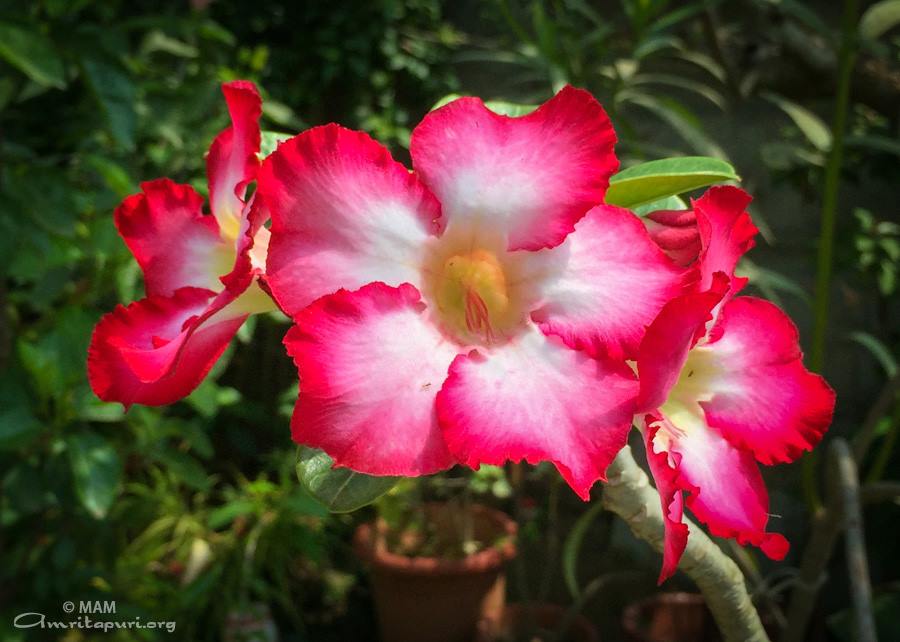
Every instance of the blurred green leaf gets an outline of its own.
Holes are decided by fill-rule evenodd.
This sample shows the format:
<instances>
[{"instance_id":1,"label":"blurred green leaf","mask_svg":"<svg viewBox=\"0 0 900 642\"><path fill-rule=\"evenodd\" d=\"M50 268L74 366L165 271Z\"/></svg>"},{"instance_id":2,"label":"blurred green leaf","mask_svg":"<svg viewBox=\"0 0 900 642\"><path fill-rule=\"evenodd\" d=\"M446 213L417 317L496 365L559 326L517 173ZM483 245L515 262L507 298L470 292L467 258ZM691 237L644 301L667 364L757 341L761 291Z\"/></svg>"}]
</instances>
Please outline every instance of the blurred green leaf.
<instances>
[{"instance_id":1,"label":"blurred green leaf","mask_svg":"<svg viewBox=\"0 0 900 642\"><path fill-rule=\"evenodd\" d=\"M869 7L863 14L860 20L858 29L861 37L872 40L876 39L899 24L900 24L900 0L883 0Z\"/></svg>"},{"instance_id":2,"label":"blurred green leaf","mask_svg":"<svg viewBox=\"0 0 900 642\"><path fill-rule=\"evenodd\" d=\"M346 468L333 468L333 459L321 450L303 447L300 452L296 468L298 478L310 494L332 512L339 513L354 511L372 502L389 490L399 481L398 477L385 477L365 475Z\"/></svg>"},{"instance_id":3,"label":"blurred green leaf","mask_svg":"<svg viewBox=\"0 0 900 642\"><path fill-rule=\"evenodd\" d=\"M207 522L208 527L214 530L220 529L232 523L238 517L251 514L255 512L257 507L256 503L248 499L237 499L217 508L210 513Z\"/></svg>"},{"instance_id":4,"label":"blurred green leaf","mask_svg":"<svg viewBox=\"0 0 900 642\"><path fill-rule=\"evenodd\" d=\"M17 344L19 356L24 367L32 377L35 391L44 399L67 399L75 394L74 386L84 381L86 375L85 357L90 336L95 320L92 316L77 308L69 307L64 309L57 315L56 324L51 331L33 340L21 336Z\"/></svg>"},{"instance_id":5,"label":"blurred green leaf","mask_svg":"<svg viewBox=\"0 0 900 642\"><path fill-rule=\"evenodd\" d=\"M22 445L39 433L42 426L30 409L31 401L21 379L16 377L12 368L7 368L0 376L0 451L13 449Z\"/></svg>"},{"instance_id":6,"label":"blurred green leaf","mask_svg":"<svg viewBox=\"0 0 900 642\"><path fill-rule=\"evenodd\" d=\"M152 456L155 460L165 467L179 480L194 490L203 491L209 489L211 483L210 474L195 457L185 452L169 447L162 447Z\"/></svg>"},{"instance_id":7,"label":"blurred green leaf","mask_svg":"<svg viewBox=\"0 0 900 642\"><path fill-rule=\"evenodd\" d=\"M68 436L67 440L69 460L74 478L76 494L90 514L99 519L105 516L117 495L122 474L122 465L114 446L96 433L84 432Z\"/></svg>"},{"instance_id":8,"label":"blurred green leaf","mask_svg":"<svg viewBox=\"0 0 900 642\"><path fill-rule=\"evenodd\" d=\"M134 149L137 124L137 115L135 111L136 90L127 71L115 60L95 54L89 54L82 57L81 66L88 84L91 88L104 114L111 134L116 143L126 150Z\"/></svg>"},{"instance_id":9,"label":"blurred green leaf","mask_svg":"<svg viewBox=\"0 0 900 642\"><path fill-rule=\"evenodd\" d=\"M885 152L900 156L900 141L883 136L869 134L867 135L849 135L844 140L845 145L849 148L858 148L881 152Z\"/></svg>"},{"instance_id":10,"label":"blurred green leaf","mask_svg":"<svg viewBox=\"0 0 900 642\"><path fill-rule=\"evenodd\" d=\"M727 103L721 93L705 84L679 75L660 73L639 73L628 81L633 85L647 84L680 89L690 92L702 97L723 111Z\"/></svg>"},{"instance_id":11,"label":"blurred green leaf","mask_svg":"<svg viewBox=\"0 0 900 642\"><path fill-rule=\"evenodd\" d=\"M896 617L900 609L900 592L888 592L875 596L872 602L872 609L875 620L877 633L877 639L885 641L892 640L900 640L900 618ZM828 630L839 642L858 642L857 630L855 625L853 608L844 608L828 616L826 620Z\"/></svg>"},{"instance_id":12,"label":"blurred green leaf","mask_svg":"<svg viewBox=\"0 0 900 642\"><path fill-rule=\"evenodd\" d=\"M898 372L898 365L896 357L892 354L890 349L881 341L876 337L866 332L858 331L849 333L848 338L867 349L875 358L880 364L889 378L893 377Z\"/></svg>"},{"instance_id":13,"label":"blurred green leaf","mask_svg":"<svg viewBox=\"0 0 900 642\"><path fill-rule=\"evenodd\" d=\"M774 104L787 114L813 147L822 152L826 152L832 147L832 136L830 130L821 118L804 107L779 95L769 92L763 92L761 96Z\"/></svg>"},{"instance_id":14,"label":"blurred green leaf","mask_svg":"<svg viewBox=\"0 0 900 642\"><path fill-rule=\"evenodd\" d=\"M39 85L60 88L65 86L64 64L54 49L52 42L44 35L32 28L0 21L0 56Z\"/></svg>"},{"instance_id":15,"label":"blurred green leaf","mask_svg":"<svg viewBox=\"0 0 900 642\"><path fill-rule=\"evenodd\" d=\"M612 177L606 196L606 203L623 207L632 208L717 183L740 180L732 166L726 162L715 158L703 157L681 157L646 162L623 170Z\"/></svg>"},{"instance_id":16,"label":"blurred green leaf","mask_svg":"<svg viewBox=\"0 0 900 642\"><path fill-rule=\"evenodd\" d=\"M704 130L702 123L692 112L679 102L667 96L652 95L632 89L627 89L619 92L616 97L619 102L636 105L648 111L667 124L699 154L723 159L727 157L724 151Z\"/></svg>"},{"instance_id":17,"label":"blurred green leaf","mask_svg":"<svg viewBox=\"0 0 900 642\"><path fill-rule=\"evenodd\" d=\"M569 532L564 542L561 554L562 558L563 574L566 585L572 598L577 598L581 592L579 585L577 571L579 567L579 560L581 547L590 526L602 511L603 507L602 502L596 502L579 517Z\"/></svg>"},{"instance_id":18,"label":"blurred green leaf","mask_svg":"<svg viewBox=\"0 0 900 642\"><path fill-rule=\"evenodd\" d=\"M686 61L705 70L719 81L724 83L727 79L727 75L725 70L722 65L709 56L699 52L688 50L680 50L675 55L676 58Z\"/></svg>"},{"instance_id":19,"label":"blurred green leaf","mask_svg":"<svg viewBox=\"0 0 900 642\"><path fill-rule=\"evenodd\" d=\"M752 286L756 287L765 297L779 305L783 305L778 292L783 292L793 295L808 305L812 302L809 295L799 283L776 271L761 267L744 256L736 269L736 275L748 278Z\"/></svg>"}]
</instances>

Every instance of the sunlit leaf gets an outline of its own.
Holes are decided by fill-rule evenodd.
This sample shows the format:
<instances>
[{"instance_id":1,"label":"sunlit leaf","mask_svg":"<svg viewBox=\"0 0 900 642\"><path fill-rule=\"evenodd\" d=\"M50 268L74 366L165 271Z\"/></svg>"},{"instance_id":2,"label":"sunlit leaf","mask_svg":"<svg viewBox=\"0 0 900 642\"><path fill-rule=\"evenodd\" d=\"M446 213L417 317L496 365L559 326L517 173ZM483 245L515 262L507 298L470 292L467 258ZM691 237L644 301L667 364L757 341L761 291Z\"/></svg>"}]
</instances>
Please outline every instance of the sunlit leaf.
<instances>
[{"instance_id":1,"label":"sunlit leaf","mask_svg":"<svg viewBox=\"0 0 900 642\"><path fill-rule=\"evenodd\" d=\"M828 127L821 118L806 108L785 98L770 92L764 92L761 96L774 104L787 114L808 140L815 148L821 151L827 151L831 148L832 136Z\"/></svg>"},{"instance_id":2,"label":"sunlit leaf","mask_svg":"<svg viewBox=\"0 0 900 642\"><path fill-rule=\"evenodd\" d=\"M652 212L663 210L684 210L688 208L687 204L681 197L672 195L665 197L656 201L632 208L633 212L639 216L643 216Z\"/></svg>"},{"instance_id":3,"label":"sunlit leaf","mask_svg":"<svg viewBox=\"0 0 900 642\"><path fill-rule=\"evenodd\" d=\"M333 468L333 459L323 451L310 448L301 448L296 468L298 478L310 494L332 512L340 513L354 511L372 502L389 490L399 481L399 477L384 477L365 475L346 468Z\"/></svg>"},{"instance_id":4,"label":"sunlit leaf","mask_svg":"<svg viewBox=\"0 0 900 642\"><path fill-rule=\"evenodd\" d=\"M900 0L883 0L871 6L865 11L860 20L859 25L859 32L861 37L872 40L876 39L899 24L900 24Z\"/></svg>"},{"instance_id":5,"label":"sunlit leaf","mask_svg":"<svg viewBox=\"0 0 900 642\"><path fill-rule=\"evenodd\" d=\"M514 117L522 116L532 112L537 109L537 105L523 104L515 103L507 101L486 101L485 106L492 111L499 114ZM464 96L455 93L446 95L440 99L431 107L430 112L438 109Z\"/></svg>"},{"instance_id":6,"label":"sunlit leaf","mask_svg":"<svg viewBox=\"0 0 900 642\"><path fill-rule=\"evenodd\" d=\"M703 157L680 157L646 162L623 170L612 177L606 196L606 203L631 208L643 205L710 185L723 182L740 180L732 166L726 162L715 158Z\"/></svg>"},{"instance_id":7,"label":"sunlit leaf","mask_svg":"<svg viewBox=\"0 0 900 642\"><path fill-rule=\"evenodd\" d=\"M280 143L292 137L291 134L265 130L261 132L261 141L260 150L257 156L261 159L265 158L275 151Z\"/></svg>"}]
</instances>

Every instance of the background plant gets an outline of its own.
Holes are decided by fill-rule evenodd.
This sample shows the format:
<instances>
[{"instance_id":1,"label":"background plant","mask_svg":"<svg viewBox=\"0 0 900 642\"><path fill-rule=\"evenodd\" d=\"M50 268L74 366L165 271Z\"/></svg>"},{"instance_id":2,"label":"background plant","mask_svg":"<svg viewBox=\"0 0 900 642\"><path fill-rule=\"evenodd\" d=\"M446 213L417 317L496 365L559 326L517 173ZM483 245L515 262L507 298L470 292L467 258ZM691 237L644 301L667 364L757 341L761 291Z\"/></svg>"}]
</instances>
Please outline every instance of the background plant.
<instances>
[{"instance_id":1,"label":"background plant","mask_svg":"<svg viewBox=\"0 0 900 642\"><path fill-rule=\"evenodd\" d=\"M675 154L713 156L730 162L756 197L754 214L766 237L742 268L758 292L785 305L806 339L811 336L814 269L826 162L831 149L841 18L833 3L762 0L722 2L533 0L445 3L434 0L382 0L370 3L126 2L0 2L0 429L0 637L15 639L10 617L26 609L55 613L64 599L113 599L146 616L167 614L216 640L228 609L250 601L269 603L280 628L296 639L363 639L371 629L365 581L348 548L353 524L372 513L326 514L293 479L296 453L287 436L293 373L278 344L286 326L275 316L248 326L212 377L186 401L166 409L134 408L128 413L93 399L84 376L84 354L92 327L104 309L139 297L138 272L111 224L111 210L144 179L165 175L204 190L203 152L225 122L217 83L242 76L256 81L265 92L263 128L284 133L332 120L368 131L402 155L410 127L440 98L451 93L477 94L510 105L535 105L566 81L589 88L607 106L617 127L625 166ZM900 54L896 2L860 3L836 209L825 371L840 395L833 435L864 436L870 447L859 462L863 482L886 484L898 475L896 362L900 347L896 286L897 263L898 99ZM536 472L517 487L516 499L489 499L511 510L520 504L526 579L512 590L583 607L613 640L622 603L651 589L658 560L604 513L587 508ZM792 589L808 524L796 467L773 471L773 506L795 544L795 554L777 569L751 557L738 556L762 605ZM898 569L893 540L899 524L895 503L867 504L864 514L877 622L884 639L895 637ZM820 594L830 636L852 639L845 567L839 550Z\"/></svg>"}]
</instances>

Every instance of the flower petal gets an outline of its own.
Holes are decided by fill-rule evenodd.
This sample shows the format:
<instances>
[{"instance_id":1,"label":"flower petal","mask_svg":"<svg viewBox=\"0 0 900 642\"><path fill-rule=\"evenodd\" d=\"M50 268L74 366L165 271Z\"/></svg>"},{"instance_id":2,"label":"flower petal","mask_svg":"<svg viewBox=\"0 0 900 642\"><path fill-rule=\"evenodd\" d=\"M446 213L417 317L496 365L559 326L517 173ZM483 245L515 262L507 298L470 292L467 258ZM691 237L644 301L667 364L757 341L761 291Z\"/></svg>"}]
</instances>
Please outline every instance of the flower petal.
<instances>
[{"instance_id":1,"label":"flower petal","mask_svg":"<svg viewBox=\"0 0 900 642\"><path fill-rule=\"evenodd\" d=\"M199 384L222 353L235 333L246 318L246 314L237 315L221 314L225 302L211 291L195 288L181 288L171 296L152 295L127 306L119 306L101 319L94 331L88 353L88 373L91 387L101 400L119 402L128 407L133 404L160 405L171 403L187 395Z\"/></svg>"},{"instance_id":2,"label":"flower petal","mask_svg":"<svg viewBox=\"0 0 900 642\"><path fill-rule=\"evenodd\" d=\"M716 272L722 272L732 280L730 296L734 296L746 284L746 278L734 278L734 269L739 259L755 245L754 237L758 231L746 209L752 199L749 194L736 187L728 186L717 186L709 189L698 199L694 200L692 204L696 216L702 247L700 258L700 290L707 290L712 286L713 277Z\"/></svg>"},{"instance_id":3,"label":"flower petal","mask_svg":"<svg viewBox=\"0 0 900 642\"><path fill-rule=\"evenodd\" d=\"M604 479L608 465L626 442L632 419L637 383L632 372L624 365L597 360L584 353L570 349L555 337L546 337L533 328L514 341L485 354L477 351L458 356L451 365L448 377L437 397L438 416L450 451L468 466L476 467L483 463L500 465L509 460L552 461L576 493L587 501L591 486L599 479Z\"/></svg>"},{"instance_id":4,"label":"flower petal","mask_svg":"<svg viewBox=\"0 0 900 642\"><path fill-rule=\"evenodd\" d=\"M351 131L334 124L311 129L283 143L265 161L260 173L258 189L272 216L272 234L267 264L267 280L278 303L291 316L319 297L341 288L356 289L375 280L391 285L420 282L419 267L427 241L439 231L440 205L417 179L392 158L387 150L364 133Z\"/></svg>"},{"instance_id":5,"label":"flower petal","mask_svg":"<svg viewBox=\"0 0 900 642\"><path fill-rule=\"evenodd\" d=\"M543 305L531 315L543 332L560 336L569 346L613 358L634 357L646 328L665 303L682 292L685 273L671 262L650 239L640 220L627 210L606 205L593 208L578 224L562 245L545 253L551 265L537 283L541 290Z\"/></svg>"},{"instance_id":6,"label":"flower petal","mask_svg":"<svg viewBox=\"0 0 900 642\"><path fill-rule=\"evenodd\" d=\"M710 378L707 387L712 396L710 400L701 402L709 424L715 427L736 447L750 450L759 461L765 464L793 461L820 441L831 422L836 395L823 378L806 370L803 365L796 327L782 311L769 302L751 297L738 297L727 303L723 308L711 341L702 349L709 353L716 375Z\"/></svg>"},{"instance_id":7,"label":"flower petal","mask_svg":"<svg viewBox=\"0 0 900 642\"><path fill-rule=\"evenodd\" d=\"M450 224L500 231L507 236L509 249L535 250L558 245L572 230L575 224L591 207L602 203L610 178L619 165L613 151L616 138L611 123L601 106L588 92L567 86L533 113L517 118L502 116L490 111L478 98L461 98L429 113L413 131L410 148L414 168L439 199Z\"/></svg>"},{"instance_id":8,"label":"flower petal","mask_svg":"<svg viewBox=\"0 0 900 642\"><path fill-rule=\"evenodd\" d=\"M638 412L653 411L664 404L672 388L678 381L690 350L706 332L706 324L711 318L711 312L728 289L728 279L719 272L711 290L707 292L685 294L668 302L649 326L641 343L637 359L637 367L640 383L640 392L637 403Z\"/></svg>"},{"instance_id":9,"label":"flower petal","mask_svg":"<svg viewBox=\"0 0 900 642\"><path fill-rule=\"evenodd\" d=\"M212 143L207 158L207 173L211 211L225 234L230 238L236 238L239 231L246 187L255 178L259 165L257 154L260 148L260 138L259 120L261 113L261 98L255 85L248 81L239 80L222 84L222 89L229 111L232 125L221 132Z\"/></svg>"},{"instance_id":10,"label":"flower petal","mask_svg":"<svg viewBox=\"0 0 900 642\"><path fill-rule=\"evenodd\" d=\"M668 413L658 425L662 426L655 439L658 444L664 429L670 436L669 452L680 456L678 463L679 484L691 485L686 505L698 519L707 525L714 536L734 538L743 545L752 544L761 548L771 559L783 559L789 547L787 540L780 534L766 532L769 505L767 492L752 453L735 448L716 431L706 426L699 408Z\"/></svg>"},{"instance_id":11,"label":"flower petal","mask_svg":"<svg viewBox=\"0 0 900 642\"><path fill-rule=\"evenodd\" d=\"M701 240L695 212L691 210L658 210L647 214L642 219L653 241L679 266L688 266L698 258L701 250Z\"/></svg>"},{"instance_id":12,"label":"flower petal","mask_svg":"<svg viewBox=\"0 0 900 642\"><path fill-rule=\"evenodd\" d=\"M648 416L647 421L648 425L643 432L648 464L660 497L665 533L662 568L658 580L658 585L662 583L676 572L678 564L687 544L689 529L683 521L683 488L678 479L678 463L681 457L676 453L670 453L664 448L657 447L654 443L654 439L659 429L658 423L662 418Z\"/></svg>"},{"instance_id":13,"label":"flower petal","mask_svg":"<svg viewBox=\"0 0 900 642\"><path fill-rule=\"evenodd\" d=\"M394 288L381 283L372 283L353 293L343 290L320 299L297 314L284 342L297 367L300 380L300 391L292 421L292 435L295 442L323 449L335 460L335 464L368 474L415 476L433 473L453 465L437 423L435 396L458 349L427 321L418 290L407 284Z\"/></svg>"},{"instance_id":14,"label":"flower petal","mask_svg":"<svg viewBox=\"0 0 900 642\"><path fill-rule=\"evenodd\" d=\"M114 220L120 234L143 270L146 293L151 296L170 296L178 289L186 286L216 290L220 289L219 275L231 269L230 263L233 258L233 250L221 240L218 226L214 217L202 215L202 197L189 186L177 184L166 178L142 183L142 193L127 197L114 212Z\"/></svg>"}]
</instances>

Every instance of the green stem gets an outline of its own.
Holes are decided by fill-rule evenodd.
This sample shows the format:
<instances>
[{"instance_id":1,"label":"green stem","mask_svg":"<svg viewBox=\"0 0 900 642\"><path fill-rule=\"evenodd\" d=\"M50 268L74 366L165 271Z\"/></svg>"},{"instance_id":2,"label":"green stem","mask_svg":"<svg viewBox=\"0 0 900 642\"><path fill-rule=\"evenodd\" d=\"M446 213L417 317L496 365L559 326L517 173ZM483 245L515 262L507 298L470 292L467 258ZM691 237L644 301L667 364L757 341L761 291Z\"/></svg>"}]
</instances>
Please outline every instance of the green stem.
<instances>
[{"instance_id":1,"label":"green stem","mask_svg":"<svg viewBox=\"0 0 900 642\"><path fill-rule=\"evenodd\" d=\"M900 402L898 402L895 407L893 415L886 435L871 467L866 477L866 482L876 482L881 479L889 462L900 431Z\"/></svg>"},{"instance_id":2,"label":"green stem","mask_svg":"<svg viewBox=\"0 0 900 642\"><path fill-rule=\"evenodd\" d=\"M856 54L857 40L858 0L845 0L842 21L842 34L838 65L838 82L834 116L832 124L832 145L827 159L823 195L820 241L818 251L814 306L814 323L810 366L815 371L820 372L824 369L826 340L830 302L834 247L834 241L841 167L843 159L844 137L849 108L849 97L852 71ZM813 510L822 506L816 482L816 455L812 452L803 461L803 490L808 503Z\"/></svg>"},{"instance_id":3,"label":"green stem","mask_svg":"<svg viewBox=\"0 0 900 642\"><path fill-rule=\"evenodd\" d=\"M700 588L725 642L765 642L769 640L747 590L744 578L736 564L692 521L686 520L691 533L679 566ZM634 460L630 447L626 446L607 469L608 481L604 488L602 501L604 506L624 520L635 535L647 542L660 552L664 550L664 522L658 493L650 486L647 476Z\"/></svg>"}]
</instances>

